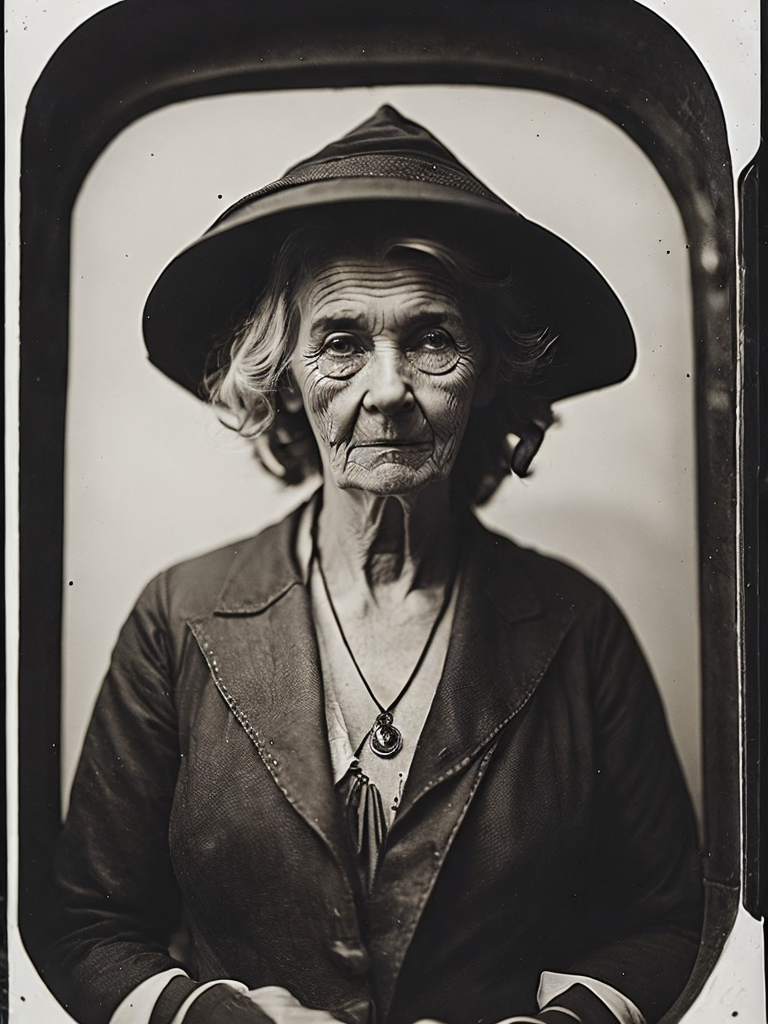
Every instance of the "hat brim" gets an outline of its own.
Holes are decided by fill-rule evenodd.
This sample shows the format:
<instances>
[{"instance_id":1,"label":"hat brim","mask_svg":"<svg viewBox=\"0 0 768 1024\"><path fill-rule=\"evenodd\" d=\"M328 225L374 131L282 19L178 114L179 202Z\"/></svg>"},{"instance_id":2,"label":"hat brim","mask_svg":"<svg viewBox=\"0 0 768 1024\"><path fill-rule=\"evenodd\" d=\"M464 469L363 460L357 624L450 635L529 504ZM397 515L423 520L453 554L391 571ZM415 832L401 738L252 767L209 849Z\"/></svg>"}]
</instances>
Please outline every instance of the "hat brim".
<instances>
[{"instance_id":1,"label":"hat brim","mask_svg":"<svg viewBox=\"0 0 768 1024\"><path fill-rule=\"evenodd\" d=\"M406 179L344 178L294 185L242 204L169 263L154 286L145 305L143 327L150 360L160 371L199 396L213 350L227 340L250 311L264 286L272 258L290 231L306 224L312 211L351 203L379 213L383 224L392 204L399 204L399 220L412 219L415 230L426 224L449 223L452 234L479 240L496 256L519 261L535 285L547 319L557 333L552 360L528 389L551 401L614 384L626 378L634 366L636 352L633 331L622 304L602 274L574 248L558 236L525 218L505 204L440 184Z\"/></svg>"}]
</instances>

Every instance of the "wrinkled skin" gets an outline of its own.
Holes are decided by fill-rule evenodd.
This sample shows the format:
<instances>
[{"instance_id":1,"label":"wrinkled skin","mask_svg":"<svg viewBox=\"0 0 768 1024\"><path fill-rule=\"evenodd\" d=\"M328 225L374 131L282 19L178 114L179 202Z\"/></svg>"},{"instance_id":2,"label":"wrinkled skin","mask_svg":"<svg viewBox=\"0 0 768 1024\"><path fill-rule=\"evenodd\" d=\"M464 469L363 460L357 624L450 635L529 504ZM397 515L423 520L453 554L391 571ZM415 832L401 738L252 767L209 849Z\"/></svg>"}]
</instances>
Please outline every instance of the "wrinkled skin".
<instances>
[{"instance_id":1,"label":"wrinkled skin","mask_svg":"<svg viewBox=\"0 0 768 1024\"><path fill-rule=\"evenodd\" d=\"M436 262L414 258L408 260L338 259L322 264L298 292L301 327L290 368L320 450L326 484L335 484L339 489L357 488L379 496L409 494L449 477L475 396L476 385L486 359L484 346L470 331L447 277Z\"/></svg>"},{"instance_id":2,"label":"wrinkled skin","mask_svg":"<svg viewBox=\"0 0 768 1024\"><path fill-rule=\"evenodd\" d=\"M436 260L413 255L405 259L339 258L320 264L298 290L300 328L291 363L292 388L282 396L288 408L303 405L320 451L324 481L317 550L345 635L382 706L394 700L417 662L453 574L459 545L457 522L451 507L449 479L472 406L490 397L487 351L460 307L453 284ZM264 1007L279 1024L328 1024L326 1013L301 1006L287 991L288 1007ZM356 736L369 729L377 709L359 686L360 705L344 711ZM381 763L377 784L392 792L398 760ZM416 727L403 707L397 712L398 726L410 736Z\"/></svg>"},{"instance_id":3,"label":"wrinkled skin","mask_svg":"<svg viewBox=\"0 0 768 1024\"><path fill-rule=\"evenodd\" d=\"M322 457L324 487L318 534L318 551L347 636L368 679L384 705L393 700L420 654L457 560L458 529L451 503L449 479L473 403L485 400L487 352L460 305L455 286L435 259L414 252L403 258L335 258L317 266L297 292L300 326L291 366L294 388L292 400L303 404Z\"/></svg>"}]
</instances>

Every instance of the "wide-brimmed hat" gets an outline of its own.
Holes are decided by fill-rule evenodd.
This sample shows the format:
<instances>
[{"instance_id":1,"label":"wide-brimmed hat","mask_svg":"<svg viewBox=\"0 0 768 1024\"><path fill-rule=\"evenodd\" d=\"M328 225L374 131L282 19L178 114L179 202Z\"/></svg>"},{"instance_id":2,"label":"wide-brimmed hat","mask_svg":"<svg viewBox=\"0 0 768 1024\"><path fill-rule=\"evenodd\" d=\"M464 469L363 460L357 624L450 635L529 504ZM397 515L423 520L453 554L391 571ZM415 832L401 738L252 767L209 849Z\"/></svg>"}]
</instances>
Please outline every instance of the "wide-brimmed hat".
<instances>
[{"instance_id":1,"label":"wide-brimmed hat","mask_svg":"<svg viewBox=\"0 0 768 1024\"><path fill-rule=\"evenodd\" d=\"M272 259L289 233L321 213L327 218L342 205L363 223L378 220L384 225L396 211L398 223L413 223L413 233L443 224L454 238L465 238L503 262L521 267L535 288L546 320L556 334L549 361L529 386L537 395L553 400L614 384L628 376L635 362L634 336L624 308L609 284L593 265L564 240L521 215L484 185L432 134L386 105L368 120L306 160L290 168L282 178L242 198L221 215L205 234L168 264L149 295L144 312L144 335L150 359L164 374L199 395L214 352L249 314L267 279Z\"/></svg>"}]
</instances>

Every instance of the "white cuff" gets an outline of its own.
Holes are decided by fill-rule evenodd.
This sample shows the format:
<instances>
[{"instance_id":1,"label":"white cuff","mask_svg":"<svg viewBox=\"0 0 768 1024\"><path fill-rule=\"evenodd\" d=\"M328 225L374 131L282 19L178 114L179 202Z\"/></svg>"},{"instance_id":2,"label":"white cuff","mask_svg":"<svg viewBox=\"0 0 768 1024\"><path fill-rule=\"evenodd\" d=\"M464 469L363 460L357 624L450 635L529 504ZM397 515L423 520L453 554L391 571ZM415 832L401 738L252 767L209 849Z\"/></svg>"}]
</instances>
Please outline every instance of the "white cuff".
<instances>
[{"instance_id":1,"label":"white cuff","mask_svg":"<svg viewBox=\"0 0 768 1024\"><path fill-rule=\"evenodd\" d=\"M109 1024L148 1024L157 1001L167 985L176 976L190 977L181 968L173 968L147 978L132 990L118 1006L109 1020ZM217 984L225 984L243 993L248 993L247 986L240 982L226 979L217 979L199 986L185 999L174 1016L171 1024L182 1024L188 1010L194 1001L206 990Z\"/></svg>"},{"instance_id":2,"label":"white cuff","mask_svg":"<svg viewBox=\"0 0 768 1024\"><path fill-rule=\"evenodd\" d=\"M563 993L574 984L580 984L587 988L604 1003L617 1019L620 1024L646 1024L644 1017L632 1001L611 986L599 980L583 976L543 972L541 976L537 996L538 1004L540 1009Z\"/></svg>"},{"instance_id":3,"label":"white cuff","mask_svg":"<svg viewBox=\"0 0 768 1024\"><path fill-rule=\"evenodd\" d=\"M527 1015L516 1015L516 1016L505 1018L501 1021L497 1022L497 1024L541 1024L540 1020Z\"/></svg>"},{"instance_id":4,"label":"white cuff","mask_svg":"<svg viewBox=\"0 0 768 1024\"><path fill-rule=\"evenodd\" d=\"M170 1024L182 1024L183 1021L189 1009L197 998L207 990L216 985L223 984L233 988L242 993L248 993L248 987L240 982L228 979L216 979L201 985L188 996L181 1005L172 1020Z\"/></svg>"}]
</instances>

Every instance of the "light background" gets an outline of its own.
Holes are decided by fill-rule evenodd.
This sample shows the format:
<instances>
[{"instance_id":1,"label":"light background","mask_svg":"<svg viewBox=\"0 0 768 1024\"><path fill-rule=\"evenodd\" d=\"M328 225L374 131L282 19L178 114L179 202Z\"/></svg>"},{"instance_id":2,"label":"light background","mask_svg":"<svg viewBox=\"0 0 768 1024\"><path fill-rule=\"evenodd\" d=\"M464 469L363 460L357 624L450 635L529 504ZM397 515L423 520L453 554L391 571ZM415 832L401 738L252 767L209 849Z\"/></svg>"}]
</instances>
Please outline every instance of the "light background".
<instances>
[{"instance_id":1,"label":"light background","mask_svg":"<svg viewBox=\"0 0 768 1024\"><path fill-rule=\"evenodd\" d=\"M95 163L77 202L73 225L71 362L66 454L64 705L64 784L67 789L88 713L119 627L144 581L169 563L255 531L296 504L297 496L259 471L247 447L218 424L214 414L148 364L139 333L143 300L164 264L236 198L262 185L372 113L385 100L435 132L476 173L522 212L564 236L603 270L625 303L638 337L639 364L630 382L601 393L563 402L530 481L509 480L483 514L498 530L574 561L614 592L642 639L659 681L692 791L699 797L699 717L690 301L685 241L676 207L650 161L611 121L572 102L536 92L478 87L402 87L235 95L191 101L155 112L126 129Z\"/></svg>"}]
</instances>

